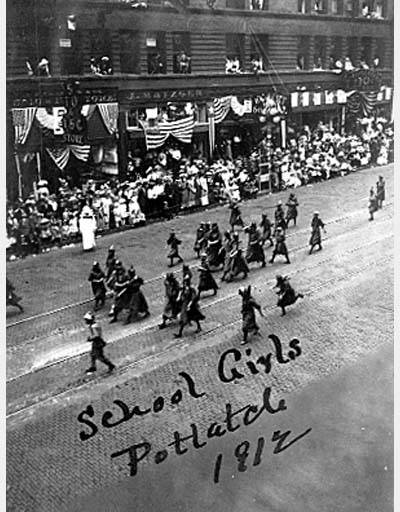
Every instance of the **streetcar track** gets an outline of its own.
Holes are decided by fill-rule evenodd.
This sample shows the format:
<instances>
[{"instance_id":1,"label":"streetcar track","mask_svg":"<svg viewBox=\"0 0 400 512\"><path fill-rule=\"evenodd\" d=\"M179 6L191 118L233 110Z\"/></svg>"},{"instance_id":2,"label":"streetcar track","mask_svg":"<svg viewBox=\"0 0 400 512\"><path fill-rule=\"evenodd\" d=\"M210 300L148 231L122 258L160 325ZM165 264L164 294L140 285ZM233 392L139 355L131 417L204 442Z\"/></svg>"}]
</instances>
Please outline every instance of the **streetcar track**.
<instances>
[{"instance_id":1,"label":"streetcar track","mask_svg":"<svg viewBox=\"0 0 400 512\"><path fill-rule=\"evenodd\" d=\"M345 256L381 242L393 237L393 233L381 236L377 239L375 238L357 246L335 254L329 254L324 258L317 261L311 265L307 265L307 268L302 267L290 272L284 272L289 276L293 276L305 270L312 270L332 260L340 260ZM89 346L87 349L85 344L75 345L77 353L68 355L49 361L44 364L33 367L26 371L8 379L7 382L12 382L29 374L41 371L69 360L79 357L84 354L89 352ZM110 345L116 342L119 342L128 338L141 335L146 332L153 330L157 327L159 320L155 320L128 333L121 333L122 335L117 334L116 337L109 339L108 344ZM237 296L237 291L231 293L202 304L202 310L206 309L223 302L228 302ZM337 235L333 238L328 239L328 243L335 241L348 235L349 231ZM308 245L298 246L292 249L291 253L303 251ZM23 346L22 350L24 351L37 341L37 338L31 340ZM262 276L253 274L246 283L251 283L251 277L259 280ZM265 285L272 284L275 279L266 279ZM53 333L49 333L48 335L41 338L43 340L50 337ZM385 223L388 219L382 219L376 223ZM9 352L10 357L14 356L15 350ZM230 284L236 284L240 286L241 281L229 283ZM255 289L259 289L256 283L251 284ZM272 268L268 266L266 270Z\"/></svg>"},{"instance_id":2,"label":"streetcar track","mask_svg":"<svg viewBox=\"0 0 400 512\"><path fill-rule=\"evenodd\" d=\"M335 258L339 258L343 255L350 254L352 250L358 250L369 246L386 239L393 235L384 235L378 239L374 239L354 248L342 252L335 255L330 255L323 259L319 259L315 264L308 265L306 269L313 269ZM60 333L58 328L56 331L49 332L44 335L38 335L30 339L23 345L17 345L17 347L10 347L6 350L11 358L17 352L22 350L24 352L31 346L37 343L38 340L43 341ZM82 354L88 352L88 350L83 350L76 345L75 346L79 353L71 354L49 361L45 364L34 367L29 371L11 378L8 382L16 379L30 372L39 371L44 368L53 364L56 364L70 358L77 357ZM109 339L109 344L131 336L138 335L155 328L158 324L158 320L154 320L128 333L117 333L116 337ZM226 295L202 304L202 308L205 309L213 305L218 304L231 298L236 296L236 293ZM350 232L360 229L360 225L356 225L353 229L338 234L327 240L328 244L339 239L347 236ZM300 245L291 249L291 254L303 251L309 245ZM254 268L250 275L250 279L256 277L257 280L261 277L258 273L259 268ZM82 332L83 328L77 328L77 324L70 324L69 333L72 333L75 327L77 332ZM376 224L387 222L389 218L385 218L376 222ZM301 270L297 270L287 274L292 275L296 274ZM159 299L161 294L157 294L155 299ZM263 272L272 268L269 265ZM257 271L257 276L253 273ZM235 283L240 284L240 280ZM230 285L234 283L226 283Z\"/></svg>"},{"instance_id":3,"label":"streetcar track","mask_svg":"<svg viewBox=\"0 0 400 512\"><path fill-rule=\"evenodd\" d=\"M74 393L92 385L101 382L105 376L100 376L76 386L72 385L61 391L39 401L18 409L6 415L6 420L35 409L63 397L69 393ZM156 354L152 353L137 360L118 368L114 375L121 376L134 368L147 362L162 357L171 352L187 345L187 340L183 339L176 342L172 345L164 349L158 350ZM325 288L332 283L338 284L362 273L370 267L376 265L377 261L376 259L367 263L355 270L339 276L335 276L322 282L303 291L304 295L309 297L316 294L320 290ZM222 329L226 330L233 326L241 323L241 318L221 324L202 332L197 338L204 339L215 334L218 331ZM384 263L393 259L391 254L379 259L379 263ZM270 313L276 310L276 305L272 305L263 309L265 313Z\"/></svg>"},{"instance_id":4,"label":"streetcar track","mask_svg":"<svg viewBox=\"0 0 400 512\"><path fill-rule=\"evenodd\" d=\"M78 307L92 302L93 298L91 297L75 303L65 305L53 310L41 313L7 324L6 329L19 326L19 325L49 316L51 316L66 310ZM325 222L325 225L337 224L365 212L365 209L359 209L342 216L333 218ZM287 233L287 239L303 233L309 232L309 228L304 228L295 232L291 231ZM145 285L153 283L165 278L164 272L163 274L156 276L145 281ZM388 202L383 206L382 211L393 205L393 202ZM191 267L194 268L199 268L199 263L195 262ZM359 225L358 225L346 232L352 231L359 228ZM292 252L296 252L296 247L290 251ZM112 296L110 292L108 292L108 297ZM304 248L308 246L308 245L302 246Z\"/></svg>"},{"instance_id":5,"label":"streetcar track","mask_svg":"<svg viewBox=\"0 0 400 512\"><path fill-rule=\"evenodd\" d=\"M371 240L361 245L350 248L334 255L328 255L324 259L320 259L313 264L306 267L301 267L290 272L285 273L287 276L292 277L302 272L313 270L333 260L340 260L344 257L358 251L379 243L390 238L393 238L393 234L388 234L376 239ZM47 363L39 367L30 370L7 380L7 384L13 382L28 375L45 370L54 366L79 357L89 352L89 348L79 351L78 353L66 356ZM145 325L141 328L129 333L109 339L107 343L109 345L126 340L131 337L141 335L144 333L155 329L158 325L159 319L153 323ZM206 303L201 306L203 310L224 302L228 302L237 297L237 291ZM275 278L270 278L263 282L263 286L269 286L275 282ZM247 284L252 284L253 288L262 291L256 284L246 281ZM337 237L346 236L342 234ZM303 247L297 249L299 252ZM240 280L236 284L240 285Z\"/></svg>"}]
</instances>

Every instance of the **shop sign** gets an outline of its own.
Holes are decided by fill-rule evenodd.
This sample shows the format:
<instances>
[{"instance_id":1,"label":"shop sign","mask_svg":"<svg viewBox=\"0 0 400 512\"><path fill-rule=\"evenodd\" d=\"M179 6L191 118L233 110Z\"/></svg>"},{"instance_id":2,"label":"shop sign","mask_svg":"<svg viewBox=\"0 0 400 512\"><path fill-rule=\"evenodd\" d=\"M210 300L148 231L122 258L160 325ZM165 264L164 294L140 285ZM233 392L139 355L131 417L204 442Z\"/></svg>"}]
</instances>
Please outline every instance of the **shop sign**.
<instances>
[{"instance_id":1,"label":"shop sign","mask_svg":"<svg viewBox=\"0 0 400 512\"><path fill-rule=\"evenodd\" d=\"M71 48L72 46L72 44L71 39L64 38L60 38L59 41L59 47L64 48Z\"/></svg>"},{"instance_id":2,"label":"shop sign","mask_svg":"<svg viewBox=\"0 0 400 512\"><path fill-rule=\"evenodd\" d=\"M82 92L79 86L79 82L71 80L65 81L65 107L66 111L63 116L62 127L64 131L63 138L64 141L71 144L84 144L87 132L87 124L86 119L82 114L81 110L84 104L84 100Z\"/></svg>"}]
</instances>

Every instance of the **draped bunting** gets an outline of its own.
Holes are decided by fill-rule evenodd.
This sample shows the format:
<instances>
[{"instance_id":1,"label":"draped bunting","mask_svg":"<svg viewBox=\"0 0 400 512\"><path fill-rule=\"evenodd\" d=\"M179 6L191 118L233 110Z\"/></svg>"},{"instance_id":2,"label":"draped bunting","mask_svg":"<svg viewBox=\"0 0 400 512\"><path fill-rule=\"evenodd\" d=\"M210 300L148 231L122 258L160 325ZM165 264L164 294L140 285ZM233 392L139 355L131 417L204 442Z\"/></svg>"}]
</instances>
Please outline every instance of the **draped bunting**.
<instances>
[{"instance_id":1,"label":"draped bunting","mask_svg":"<svg viewBox=\"0 0 400 512\"><path fill-rule=\"evenodd\" d=\"M377 102L377 92L365 92L355 91L351 94L350 94L347 100L347 107L350 113L359 117L368 117L372 114Z\"/></svg>"},{"instance_id":2,"label":"draped bunting","mask_svg":"<svg viewBox=\"0 0 400 512\"><path fill-rule=\"evenodd\" d=\"M63 147L51 148L46 147L46 150L55 163L59 169L64 170L64 169L68 162L70 154L70 151L68 146L61 146Z\"/></svg>"},{"instance_id":3,"label":"draped bunting","mask_svg":"<svg viewBox=\"0 0 400 512\"><path fill-rule=\"evenodd\" d=\"M41 107L37 109L36 114L36 118L42 127L46 128L52 131L56 128L58 121L58 117L54 115L47 112L46 108Z\"/></svg>"},{"instance_id":4,"label":"draped bunting","mask_svg":"<svg viewBox=\"0 0 400 512\"><path fill-rule=\"evenodd\" d=\"M87 104L82 106L81 111L82 115L88 120L92 117L97 107L107 130L110 134L116 134L118 129L118 103L111 103L107 104L103 103L98 105ZM61 118L53 113L49 113L45 108L41 107L36 109L36 119L43 128L47 128L53 132L58 127Z\"/></svg>"},{"instance_id":5,"label":"draped bunting","mask_svg":"<svg viewBox=\"0 0 400 512\"><path fill-rule=\"evenodd\" d=\"M232 109L235 114L240 116L241 117L246 113L246 109L245 105L239 102L236 96L232 96L231 101L231 105L230 105Z\"/></svg>"},{"instance_id":6,"label":"draped bunting","mask_svg":"<svg viewBox=\"0 0 400 512\"><path fill-rule=\"evenodd\" d=\"M106 128L111 135L116 134L118 129L118 103L101 103L97 105L100 113Z\"/></svg>"},{"instance_id":7,"label":"draped bunting","mask_svg":"<svg viewBox=\"0 0 400 512\"><path fill-rule=\"evenodd\" d=\"M65 145L52 148L46 147L46 150L57 166L60 170L64 170L69 160L71 153L77 158L83 161L87 161L90 153L90 146L88 145L81 146L75 145Z\"/></svg>"},{"instance_id":8,"label":"draped bunting","mask_svg":"<svg viewBox=\"0 0 400 512\"><path fill-rule=\"evenodd\" d=\"M191 143L194 126L194 115L174 121L165 121L161 122L154 128L150 128L142 122L140 122L145 135L147 149L154 149L163 145L170 135L185 143Z\"/></svg>"},{"instance_id":9,"label":"draped bunting","mask_svg":"<svg viewBox=\"0 0 400 512\"><path fill-rule=\"evenodd\" d=\"M15 144L24 144L26 141L30 131L35 115L36 111L36 107L28 107L26 108L12 109L12 116L14 128L15 138Z\"/></svg>"},{"instance_id":10,"label":"draped bunting","mask_svg":"<svg viewBox=\"0 0 400 512\"><path fill-rule=\"evenodd\" d=\"M226 96L228 97L217 98L213 100L214 120L215 123L217 124L223 121L227 115L231 107L231 96Z\"/></svg>"},{"instance_id":11,"label":"draped bunting","mask_svg":"<svg viewBox=\"0 0 400 512\"><path fill-rule=\"evenodd\" d=\"M319 106L324 104L328 105L337 104L344 104L347 100L347 96L344 90L339 89L334 91L327 91L309 92L311 91L295 92L291 93L290 97L290 101L292 109L303 107ZM354 92L353 90L351 94Z\"/></svg>"}]
</instances>

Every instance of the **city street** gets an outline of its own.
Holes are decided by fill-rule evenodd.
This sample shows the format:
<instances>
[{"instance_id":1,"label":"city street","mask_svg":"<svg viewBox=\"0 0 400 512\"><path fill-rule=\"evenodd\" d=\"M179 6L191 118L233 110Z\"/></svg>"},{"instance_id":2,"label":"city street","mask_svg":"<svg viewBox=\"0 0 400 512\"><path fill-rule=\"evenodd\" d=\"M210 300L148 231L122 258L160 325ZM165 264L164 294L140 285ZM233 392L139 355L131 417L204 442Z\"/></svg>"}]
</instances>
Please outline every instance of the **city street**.
<instances>
[{"instance_id":1,"label":"city street","mask_svg":"<svg viewBox=\"0 0 400 512\"><path fill-rule=\"evenodd\" d=\"M217 297L205 295L200 304L206 317L199 335L189 326L182 339L175 339L176 325L159 330L164 301L163 279L168 268L166 241L172 228L182 240L182 254L197 280L193 246L196 229L201 220L219 223L221 231L228 227L229 208L222 206L127 231L98 238L96 252L84 253L79 245L8 263L7 276L23 298L24 314L7 308L7 495L9 511L162 510L167 499L167 510L243 510L294 511L387 511L392 504L384 499L385 490L390 497L393 474L392 433L393 251L393 165L363 170L341 178L294 190L300 203L297 227L289 227L287 243L292 264L286 265L279 257L263 269L252 263L248 280L221 284ZM90 351L83 315L93 307L88 276L94 259L103 266L110 244L127 268L132 264L145 282L143 289L152 313L146 320L124 326L125 312L117 324L108 324L109 301L98 315L107 345L105 351L118 368L111 376L100 362L96 375L85 375ZM204 434L211 423L222 420L227 402L237 409L250 404L261 404L265 387L270 385L274 407L284 397L288 410L267 421L268 417L225 438L214 439L203 449L194 450L190 441L187 456L179 456L169 447L167 461L154 464L154 453L172 443L175 430L188 437L192 423ZM263 307L265 318L258 318L262 336L251 337L248 347L241 347L241 302L237 288L251 283L254 296ZM280 337L286 355L293 337L301 342L302 355L280 365L273 360L271 373L254 372L244 363L274 351L270 333ZM280 192L240 204L245 224L259 220L264 211L273 220L274 207L280 199L285 205L289 192ZM260 435L267 441L261 466L238 474L237 459L227 456L243 440L250 441L251 461ZM305 295L281 317L273 288L276 274L290 275L293 286ZM386 201L373 222L368 222L368 193L380 174L386 180ZM115 422L122 414L112 400L153 411L116 424L112 431L105 428L104 411L113 410ZM129 455L110 457L114 453L144 442L152 443L152 452L139 463L138 475L130 477ZM295 437L308 428L312 430L280 455L270 457L272 432L290 430ZM322 251L308 256L311 216L316 209L326 225ZM243 378L223 383L217 366L222 354L233 347L239 349L242 359L236 363L231 355L226 368L240 368ZM78 434L91 429L76 418L92 404L98 433L83 441ZM214 461L219 452L224 454L219 483L213 483ZM190 374L201 397L189 396L187 380L180 373ZM182 402L171 405L170 400L179 387L182 391ZM152 403L161 395L166 404L160 413ZM181 279L181 264L173 269ZM244 248L248 238L241 233ZM231 495L231 504L222 498ZM268 260L272 249L266 249Z\"/></svg>"}]
</instances>

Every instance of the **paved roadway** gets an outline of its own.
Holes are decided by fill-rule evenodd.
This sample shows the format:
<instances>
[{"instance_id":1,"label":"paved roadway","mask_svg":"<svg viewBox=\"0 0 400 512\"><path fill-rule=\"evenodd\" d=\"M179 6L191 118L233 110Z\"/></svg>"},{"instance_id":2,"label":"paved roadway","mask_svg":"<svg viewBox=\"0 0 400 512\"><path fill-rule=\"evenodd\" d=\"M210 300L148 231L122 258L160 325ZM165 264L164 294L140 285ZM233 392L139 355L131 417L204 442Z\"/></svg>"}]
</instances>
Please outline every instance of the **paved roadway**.
<instances>
[{"instance_id":1,"label":"paved roadway","mask_svg":"<svg viewBox=\"0 0 400 512\"><path fill-rule=\"evenodd\" d=\"M165 241L172 226L183 240L184 256L190 265L196 265L192 250L195 227L203 218L226 226L229 214L226 206L99 239L97 254L83 254L78 246L7 264L7 273L24 299L25 315L7 312L7 401L9 510L53 510L68 507L78 495L93 494L99 486L106 486L127 477L127 465L120 459L110 460L111 453L141 439L150 439L158 447L165 446L173 431L192 421L204 426L221 413L221 405L229 401L238 406L255 402L261 395L267 377L248 375L234 386L221 383L216 376L216 364L221 353L240 342L240 302L237 292L240 282L223 284L218 296L203 299L202 306L207 317L200 335L190 333L182 340L173 339L174 327L161 331L156 328L163 305L162 277L167 269ZM263 354L271 345L266 336L274 332L286 343L295 336L301 340L304 356L287 366L274 367L270 378L277 393L290 396L312 382L322 382L324 378L354 364L359 358L385 350L391 354L393 314L392 277L393 243L393 165L384 168L365 170L346 177L295 190L301 206L298 227L289 229L288 243L292 264L287 266L278 260L264 269L253 268L246 283L253 284L256 297L266 309L266 319L261 321L262 337L252 340L253 355ZM118 255L125 264L133 263L146 281L144 291L151 306L152 316L138 324L108 326L105 313L100 314L108 343L107 352L119 367L115 375L106 378L102 367L97 376L85 377L89 349L82 317L89 307L90 291L86 278L93 259L104 261L109 244L116 245ZM195 403L185 400L177 407L163 411L163 422L154 414L120 425L112 436L104 430L84 444L78 438L80 427L75 417L91 402L97 410L105 410L116 396L130 404L147 404L159 394L170 396L183 381L178 374L183 370L191 374L200 388L206 390L208 399ZM290 310L283 320L275 306L276 298L271 288L277 272L291 275L294 286L305 293L305 299ZM367 199L369 189L376 181L378 174L383 174L387 184L387 201L374 222L368 222ZM309 223L316 208L328 227L323 251L308 256ZM258 220L263 210L273 216L273 207L279 199L286 200L287 192L244 203L242 208L245 221ZM313 510L312 506L299 503L299 510ZM369 510L357 505L352 510ZM270 510L285 510L274 505Z\"/></svg>"}]
</instances>

